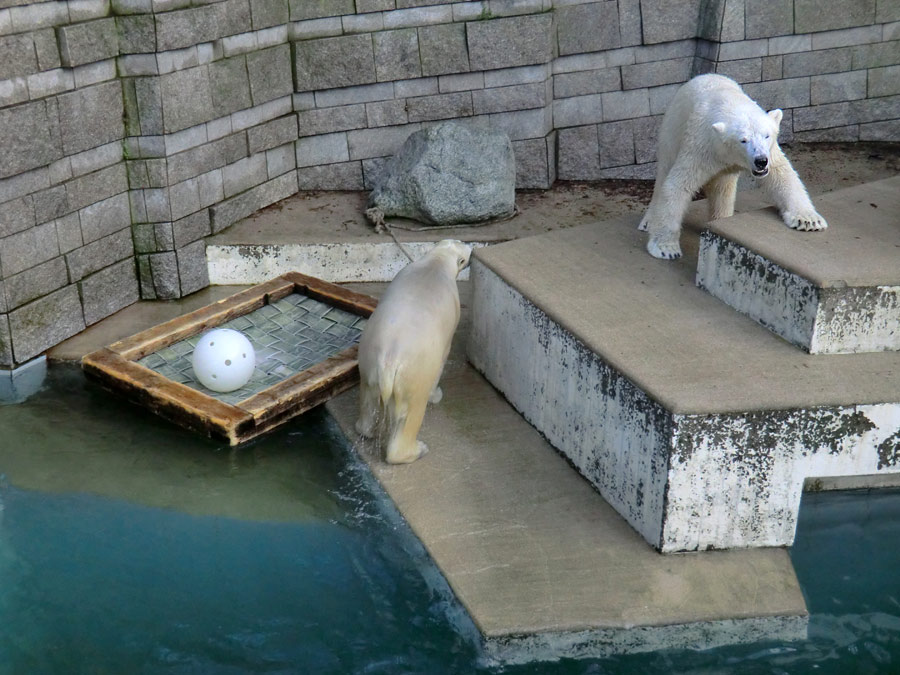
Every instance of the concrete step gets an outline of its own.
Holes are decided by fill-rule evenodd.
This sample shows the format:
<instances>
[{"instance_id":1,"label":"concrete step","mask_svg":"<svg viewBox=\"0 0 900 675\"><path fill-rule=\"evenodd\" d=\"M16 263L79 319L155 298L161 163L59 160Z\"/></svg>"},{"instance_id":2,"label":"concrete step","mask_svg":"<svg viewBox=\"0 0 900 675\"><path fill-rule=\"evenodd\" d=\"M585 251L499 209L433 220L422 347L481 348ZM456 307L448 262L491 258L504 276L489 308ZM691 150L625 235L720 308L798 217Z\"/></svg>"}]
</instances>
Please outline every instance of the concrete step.
<instances>
[{"instance_id":1,"label":"concrete step","mask_svg":"<svg viewBox=\"0 0 900 675\"><path fill-rule=\"evenodd\" d=\"M673 262L655 260L644 252L644 235L636 230L639 216L553 232L479 250L473 257L473 323L467 348L470 361L589 480L601 494L651 545L664 552L792 544L802 489L806 479L900 473L900 352L814 356L796 348L694 285L702 205L695 205L683 237L684 259ZM818 235L788 232L804 244Z\"/></svg>"},{"instance_id":2,"label":"concrete step","mask_svg":"<svg viewBox=\"0 0 900 675\"><path fill-rule=\"evenodd\" d=\"M809 353L829 354L900 350L900 176L841 190L816 198L817 208L831 225L822 233L799 234L785 228L774 208L740 214L711 223L701 237L696 283L718 298Z\"/></svg>"}]
</instances>

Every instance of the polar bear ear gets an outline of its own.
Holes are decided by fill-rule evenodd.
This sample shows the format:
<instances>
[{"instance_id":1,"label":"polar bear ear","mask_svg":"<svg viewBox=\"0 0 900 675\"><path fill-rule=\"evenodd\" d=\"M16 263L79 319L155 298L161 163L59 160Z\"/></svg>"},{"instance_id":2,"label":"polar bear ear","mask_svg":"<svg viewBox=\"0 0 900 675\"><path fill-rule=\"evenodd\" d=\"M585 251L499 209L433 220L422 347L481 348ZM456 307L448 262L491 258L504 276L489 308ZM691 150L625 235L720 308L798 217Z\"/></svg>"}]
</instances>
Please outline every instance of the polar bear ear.
<instances>
[{"instance_id":1,"label":"polar bear ear","mask_svg":"<svg viewBox=\"0 0 900 675\"><path fill-rule=\"evenodd\" d=\"M777 128L779 126L783 116L783 113L781 109L775 109L768 112L768 116L772 119Z\"/></svg>"},{"instance_id":2,"label":"polar bear ear","mask_svg":"<svg viewBox=\"0 0 900 675\"><path fill-rule=\"evenodd\" d=\"M712 125L712 127L719 133L723 135L726 129L726 124L723 122L717 122Z\"/></svg>"}]
</instances>

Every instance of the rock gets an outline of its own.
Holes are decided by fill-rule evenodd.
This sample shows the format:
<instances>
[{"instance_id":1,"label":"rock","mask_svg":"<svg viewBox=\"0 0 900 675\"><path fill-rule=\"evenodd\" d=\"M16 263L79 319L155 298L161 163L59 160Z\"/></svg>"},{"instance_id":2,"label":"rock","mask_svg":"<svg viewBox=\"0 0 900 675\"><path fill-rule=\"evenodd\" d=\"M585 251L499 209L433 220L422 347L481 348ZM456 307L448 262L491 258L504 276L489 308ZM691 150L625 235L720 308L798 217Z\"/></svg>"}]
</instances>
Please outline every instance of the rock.
<instances>
[{"instance_id":1,"label":"rock","mask_svg":"<svg viewBox=\"0 0 900 675\"><path fill-rule=\"evenodd\" d=\"M400 150L386 165L369 198L367 215L381 232L385 215L414 219L430 225L448 225L479 222L513 215L515 208L515 161L511 142L504 132L477 128L455 122L447 122L420 130L410 135Z\"/></svg>"}]
</instances>

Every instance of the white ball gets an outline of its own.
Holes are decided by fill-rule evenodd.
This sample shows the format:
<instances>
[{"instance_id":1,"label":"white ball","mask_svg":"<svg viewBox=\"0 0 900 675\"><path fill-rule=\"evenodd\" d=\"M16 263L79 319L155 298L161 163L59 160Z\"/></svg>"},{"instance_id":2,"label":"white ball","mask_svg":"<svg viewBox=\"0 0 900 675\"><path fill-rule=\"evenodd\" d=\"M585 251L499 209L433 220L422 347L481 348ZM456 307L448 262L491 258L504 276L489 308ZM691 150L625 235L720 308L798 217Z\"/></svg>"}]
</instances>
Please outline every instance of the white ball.
<instances>
[{"instance_id":1,"label":"white ball","mask_svg":"<svg viewBox=\"0 0 900 675\"><path fill-rule=\"evenodd\" d=\"M230 329L214 329L204 334L197 343L192 356L192 364L195 375L202 385L213 391L225 393L239 389L247 383L254 372L255 364L255 353L252 345L246 336L238 331Z\"/></svg>"}]
</instances>

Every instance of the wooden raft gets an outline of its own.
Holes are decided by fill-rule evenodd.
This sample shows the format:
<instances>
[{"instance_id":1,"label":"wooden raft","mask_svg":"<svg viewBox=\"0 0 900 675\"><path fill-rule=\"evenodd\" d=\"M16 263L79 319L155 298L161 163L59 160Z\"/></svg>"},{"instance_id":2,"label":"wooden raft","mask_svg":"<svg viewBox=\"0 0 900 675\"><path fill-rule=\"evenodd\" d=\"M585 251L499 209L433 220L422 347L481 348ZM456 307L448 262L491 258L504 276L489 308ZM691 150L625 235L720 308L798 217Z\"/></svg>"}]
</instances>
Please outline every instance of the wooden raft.
<instances>
[{"instance_id":1,"label":"wooden raft","mask_svg":"<svg viewBox=\"0 0 900 675\"><path fill-rule=\"evenodd\" d=\"M176 382L136 362L145 356L238 318L295 293L301 294L359 316L369 317L378 303L374 298L300 273L288 273L119 341L83 357L82 366L85 373L106 388L123 394L132 401L179 425L235 445L248 441L309 410L357 384L359 379L356 344L233 405L184 384Z\"/></svg>"}]
</instances>

